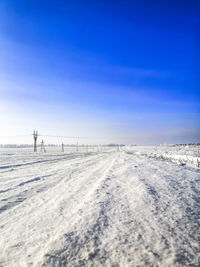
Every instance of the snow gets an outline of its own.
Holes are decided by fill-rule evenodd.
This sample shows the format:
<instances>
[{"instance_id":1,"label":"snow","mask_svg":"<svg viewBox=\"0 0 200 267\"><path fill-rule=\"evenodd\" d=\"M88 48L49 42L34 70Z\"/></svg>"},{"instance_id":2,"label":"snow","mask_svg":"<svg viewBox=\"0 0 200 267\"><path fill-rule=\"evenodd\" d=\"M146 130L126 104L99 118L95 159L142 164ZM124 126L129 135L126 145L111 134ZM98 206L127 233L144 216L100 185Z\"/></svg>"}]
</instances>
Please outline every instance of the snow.
<instances>
[{"instance_id":1,"label":"snow","mask_svg":"<svg viewBox=\"0 0 200 267\"><path fill-rule=\"evenodd\" d=\"M199 266L200 260L200 169L194 164L181 164L179 160L172 162L175 156L195 157L199 159L198 147L173 147L169 146L147 147L139 147L123 147L118 152L116 148L108 148L101 151L68 151L64 153L59 152L57 147L44 153L34 153L29 149L0 149L0 156L0 266L187 266ZM172 158L152 156L152 155L168 155Z\"/></svg>"},{"instance_id":2,"label":"snow","mask_svg":"<svg viewBox=\"0 0 200 267\"><path fill-rule=\"evenodd\" d=\"M129 152L131 152L137 155L141 155L149 157L157 158L158 159L167 160L181 164L191 166L196 168L200 168L200 146L192 145L184 145L176 146L178 145L171 146L167 145L165 146L157 146L153 147L149 146L142 147L138 147L132 148L134 147L129 147Z\"/></svg>"}]
</instances>

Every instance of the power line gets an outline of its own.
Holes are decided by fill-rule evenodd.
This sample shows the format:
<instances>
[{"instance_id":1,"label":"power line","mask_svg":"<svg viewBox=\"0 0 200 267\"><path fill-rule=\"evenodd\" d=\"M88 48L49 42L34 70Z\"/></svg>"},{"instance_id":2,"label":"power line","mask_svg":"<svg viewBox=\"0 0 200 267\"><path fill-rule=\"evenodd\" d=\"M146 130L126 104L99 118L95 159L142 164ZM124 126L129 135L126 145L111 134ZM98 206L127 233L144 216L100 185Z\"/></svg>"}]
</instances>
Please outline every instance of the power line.
<instances>
[{"instance_id":1,"label":"power line","mask_svg":"<svg viewBox=\"0 0 200 267\"><path fill-rule=\"evenodd\" d=\"M37 136L50 137L61 138L65 138L80 139L87 139L92 137L88 137L74 136L64 136L50 135L46 135L40 134Z\"/></svg>"},{"instance_id":2,"label":"power line","mask_svg":"<svg viewBox=\"0 0 200 267\"><path fill-rule=\"evenodd\" d=\"M61 138L77 139L87 139L94 138L94 137L78 136L66 136L54 135L42 134L38 134L38 136L46 137ZM0 138L5 138L20 137L32 136L35 134L24 134L22 135L0 135Z\"/></svg>"},{"instance_id":3,"label":"power line","mask_svg":"<svg viewBox=\"0 0 200 267\"><path fill-rule=\"evenodd\" d=\"M23 135L8 135L0 136L0 138L4 138L4 137L6 138L9 137L7 138L12 137L21 137L30 136L34 134L25 134Z\"/></svg>"}]
</instances>

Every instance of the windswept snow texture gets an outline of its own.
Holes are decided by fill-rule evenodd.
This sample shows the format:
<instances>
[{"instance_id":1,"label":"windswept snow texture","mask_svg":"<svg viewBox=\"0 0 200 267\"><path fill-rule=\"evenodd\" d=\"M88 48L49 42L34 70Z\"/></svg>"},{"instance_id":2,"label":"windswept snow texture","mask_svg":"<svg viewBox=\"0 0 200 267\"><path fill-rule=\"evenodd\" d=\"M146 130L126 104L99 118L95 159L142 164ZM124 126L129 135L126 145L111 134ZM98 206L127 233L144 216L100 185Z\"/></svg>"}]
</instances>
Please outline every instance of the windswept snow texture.
<instances>
[{"instance_id":1,"label":"windswept snow texture","mask_svg":"<svg viewBox=\"0 0 200 267\"><path fill-rule=\"evenodd\" d=\"M44 154L38 153L34 154L28 149L1 149L0 155L0 266L123 266L200 266L200 172L198 168L148 156L146 154L154 153L156 148L125 147L118 152L116 148L99 151L59 153L55 150ZM199 157L197 149L191 147L185 155ZM172 155L174 150L168 146L163 153Z\"/></svg>"},{"instance_id":2,"label":"windswept snow texture","mask_svg":"<svg viewBox=\"0 0 200 267\"><path fill-rule=\"evenodd\" d=\"M153 146L155 147L149 146L138 147L138 146L133 147L129 147L129 152L131 152L137 155L142 155L159 159L163 160L167 160L178 163L179 164L191 166L196 168L200 168L200 145L164 145L160 146Z\"/></svg>"}]
</instances>

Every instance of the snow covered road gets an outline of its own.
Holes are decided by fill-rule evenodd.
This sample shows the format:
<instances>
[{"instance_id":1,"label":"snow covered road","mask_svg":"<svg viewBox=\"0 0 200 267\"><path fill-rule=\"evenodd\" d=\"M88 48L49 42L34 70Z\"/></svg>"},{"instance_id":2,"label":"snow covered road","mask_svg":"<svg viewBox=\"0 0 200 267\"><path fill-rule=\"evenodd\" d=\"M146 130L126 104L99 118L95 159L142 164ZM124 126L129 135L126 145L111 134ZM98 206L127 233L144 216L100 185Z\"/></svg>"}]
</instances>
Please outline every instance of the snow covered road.
<instances>
[{"instance_id":1,"label":"snow covered road","mask_svg":"<svg viewBox=\"0 0 200 267\"><path fill-rule=\"evenodd\" d=\"M36 156L27 160L20 156L17 160L4 162L0 167L0 266L157 266L200 266L200 170L170 162L169 162L132 154L127 151L111 151L105 152L78 153L59 155L54 154L40 158Z\"/></svg>"}]
</instances>

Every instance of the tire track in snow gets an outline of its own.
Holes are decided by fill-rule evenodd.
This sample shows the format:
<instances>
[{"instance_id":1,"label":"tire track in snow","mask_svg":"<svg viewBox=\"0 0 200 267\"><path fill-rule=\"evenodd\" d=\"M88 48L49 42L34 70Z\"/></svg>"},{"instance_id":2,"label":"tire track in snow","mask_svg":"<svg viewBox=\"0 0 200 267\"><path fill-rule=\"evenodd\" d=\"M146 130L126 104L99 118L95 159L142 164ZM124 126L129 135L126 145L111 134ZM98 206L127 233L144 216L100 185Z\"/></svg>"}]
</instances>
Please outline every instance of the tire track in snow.
<instances>
[{"instance_id":1,"label":"tire track in snow","mask_svg":"<svg viewBox=\"0 0 200 267\"><path fill-rule=\"evenodd\" d=\"M149 161L137 156L137 157L120 153L120 156L112 168L108 173L100 187L96 190L96 194L93 198L90 214L86 214L80 222L64 235L59 249L52 250L47 256L44 266L159 266L198 266L199 262L199 231L197 227L198 208L191 208L191 202L186 201L191 194L189 183L184 182L190 172L177 165L175 169L172 162L171 167L166 172L162 164L155 160ZM195 177L191 178L198 181L198 174L194 173ZM190 216L187 215L187 209L190 209ZM179 175L173 178L178 170ZM193 190L197 197L198 191ZM166 181L166 173L169 175ZM167 163L168 168L171 163ZM178 182L174 185L174 180ZM180 193L184 196L180 198Z\"/></svg>"},{"instance_id":2,"label":"tire track in snow","mask_svg":"<svg viewBox=\"0 0 200 267\"><path fill-rule=\"evenodd\" d=\"M98 199L103 191L108 187L107 183L110 179L109 174L112 170L112 168L118 157L118 154L117 154L103 173L102 172L94 188L90 188L89 196L90 195L89 199L82 205L81 210L87 209L87 205L94 202L95 196L98 200L98 206L99 210L98 215L93 225L85 232L83 237L79 237L76 232L72 231L63 235L62 240L64 239L64 247L60 248L55 251L51 251L46 254L44 262L41 266L77 266L83 266L89 260L97 257L99 251L98 246L101 242L99 236L101 236L110 223L106 214L106 210L111 200L111 196L110 193L106 192L107 198L102 201ZM85 259L79 259L79 251L82 255L82 250L85 250L86 246L91 247L91 245L94 249L88 253ZM104 254L103 258L105 258L105 250ZM77 264L77 259L79 260ZM103 263L103 260L100 261Z\"/></svg>"},{"instance_id":3,"label":"tire track in snow","mask_svg":"<svg viewBox=\"0 0 200 267\"><path fill-rule=\"evenodd\" d=\"M62 157L61 162L57 162L57 161L49 163L50 167L47 172L50 174L36 176L30 176L30 174L34 173L35 167L31 166L29 167L27 177L29 179L24 180L25 176L21 178L21 172L18 170L11 175L15 175L14 177L12 176L7 182L8 186L4 185L4 189L0 191L0 195L3 194L1 198L0 213L1 213L20 204L28 198L33 196L33 195L46 190L58 183L59 179L54 178L55 174L60 175L62 180L63 174L64 176L65 169L63 171L63 165L68 168L69 166L73 169L73 173L77 168L79 168L82 163L83 159L79 157L77 158L67 158L64 163ZM84 164L91 161L103 156L101 155L87 155L84 159ZM41 166L43 174L44 166ZM38 169L36 169L36 174L38 175ZM19 179L16 178L19 172ZM55 167L56 165L57 172L55 172ZM16 182L13 187L14 179ZM46 182L45 180L48 178ZM3 193L7 193L6 195ZM13 191L15 192L8 192Z\"/></svg>"},{"instance_id":4,"label":"tire track in snow","mask_svg":"<svg viewBox=\"0 0 200 267\"><path fill-rule=\"evenodd\" d=\"M191 186L191 182L197 186L199 178L198 172L194 172L191 176L191 171L185 167L177 166L172 163L167 163L156 162L156 160L146 161L143 158L133 157L133 159L137 159L138 163L138 171L137 175L140 181L144 184L144 188L146 188L146 194L147 202L151 212L149 215L149 220L151 217L152 223L154 220L155 227L152 232L157 229L160 234L158 235L158 239L163 240L165 246L163 247L162 254L166 255L166 262L171 258L171 265L183 266L190 264L197 266L199 262L199 254L200 234L199 230L200 222L199 209L200 211L199 201L197 201L198 196L198 192L197 190L194 196L194 191ZM164 261L161 254L157 248L156 253L161 256L160 265Z\"/></svg>"},{"instance_id":5,"label":"tire track in snow","mask_svg":"<svg viewBox=\"0 0 200 267\"><path fill-rule=\"evenodd\" d=\"M112 154L108 152L104 154L100 153L96 157L86 158L86 162L82 161L81 160L80 165L74 166L67 165L66 170L62 164L63 171L62 176L59 172L57 178L55 175L54 180L57 180L53 187L48 188L47 190L38 194L32 196L15 209L15 213L8 212L8 213L1 217L1 226L3 226L4 240L7 240L2 251L2 255L6 255L10 250L11 255L14 253L12 258L8 261L4 258L7 266L13 266L11 261L17 261L24 266L35 263L35 258L40 257L36 255L41 253L41 245L43 248L60 233L68 222L77 218L77 212L79 212L82 205L84 205L84 199L89 197L91 193L88 189L88 187L95 189L103 172L107 170ZM10 234L10 226L15 233L12 240L9 240L9 238L5 236ZM5 224L9 215L9 224ZM16 250L18 255L16 259L14 256ZM19 244L17 240L21 240ZM19 223L15 224L16 220ZM25 247L27 252L24 251ZM70 206L73 207L71 210ZM27 236L29 237L27 241Z\"/></svg>"},{"instance_id":6,"label":"tire track in snow","mask_svg":"<svg viewBox=\"0 0 200 267\"><path fill-rule=\"evenodd\" d=\"M0 247L3 255L0 260L4 266L12 266L16 263L23 266L123 266L199 266L199 245L200 235L198 227L199 215L199 173L172 163L127 154L123 152L117 152L98 156L79 165L63 166L64 170L54 176L55 184L51 187L47 181L47 190L29 199L16 209L14 214L10 213L10 217L2 216L3 222L9 223L0 234L5 242L4 247ZM16 234L9 240L11 230ZM62 162L58 168L62 166Z\"/></svg>"}]
</instances>

